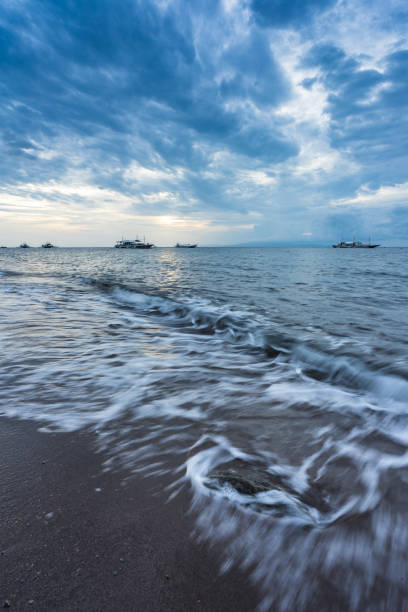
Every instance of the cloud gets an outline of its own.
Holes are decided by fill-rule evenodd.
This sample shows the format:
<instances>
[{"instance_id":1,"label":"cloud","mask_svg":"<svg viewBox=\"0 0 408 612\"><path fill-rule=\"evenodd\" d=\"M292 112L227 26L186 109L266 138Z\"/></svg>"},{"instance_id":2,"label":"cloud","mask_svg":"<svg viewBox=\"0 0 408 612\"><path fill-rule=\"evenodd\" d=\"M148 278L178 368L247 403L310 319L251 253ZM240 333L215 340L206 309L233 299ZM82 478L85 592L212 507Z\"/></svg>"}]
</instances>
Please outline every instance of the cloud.
<instances>
[{"instance_id":1,"label":"cloud","mask_svg":"<svg viewBox=\"0 0 408 612\"><path fill-rule=\"evenodd\" d=\"M261 155L283 159L297 151L275 127L262 135L262 142L258 145L260 133L248 120L251 113L242 114L232 107L238 103L259 106L275 106L289 96L289 86L274 59L264 33L251 31L240 41L232 40L226 45L220 56L203 65L196 50L189 11L175 8L159 9L154 3L125 0L119 4L108 0L92 0L88 3L46 0L39 5L26 1L23 11L9 11L7 27L2 25L0 54L3 59L3 76L2 99L9 103L3 116L9 126L6 132L8 146L16 153L23 151L22 140L33 139L47 131L50 136L62 129L78 133L82 137L96 136L101 129L112 131L124 141L122 156L126 153L129 127L149 140L162 156L171 163L181 147L187 157L195 139L228 142L230 147L248 156ZM158 134L158 140L165 136L161 146L146 134L151 129Z\"/></svg>"},{"instance_id":2,"label":"cloud","mask_svg":"<svg viewBox=\"0 0 408 612\"><path fill-rule=\"evenodd\" d=\"M293 0L289 2L286 0L252 0L251 7L257 22L264 27L282 28L295 26L300 27L305 26L313 19L315 15L326 10L334 5L337 0Z\"/></svg>"},{"instance_id":3,"label":"cloud","mask_svg":"<svg viewBox=\"0 0 408 612\"><path fill-rule=\"evenodd\" d=\"M237 41L228 47L222 58L224 65L220 87L221 94L228 100L242 101L251 100L259 107L272 106L287 99L290 93L289 83L285 79L281 69L271 52L268 37L261 31L253 29L243 41Z\"/></svg>"},{"instance_id":4,"label":"cloud","mask_svg":"<svg viewBox=\"0 0 408 612\"><path fill-rule=\"evenodd\" d=\"M183 175L183 170L181 169L173 168L172 170L168 169L161 169L155 168L151 169L143 166L137 162L131 162L129 166L124 170L123 175L124 179L133 182L145 184L154 184L158 181L175 181Z\"/></svg>"},{"instance_id":5,"label":"cloud","mask_svg":"<svg viewBox=\"0 0 408 612\"><path fill-rule=\"evenodd\" d=\"M193 216L174 212L174 207L166 214L159 208L143 207L143 195L140 201L116 191L93 187L86 183L67 181L63 183L52 181L45 183L29 183L0 188L0 224L9 224L14 230L17 218L24 219L19 225L34 235L41 235L41 231L56 232L63 245L65 233L85 233L88 237L93 236L91 244L100 245L99 231L109 225L116 233L126 231L131 234L140 233L140 227L148 228L151 232L165 240L168 229L178 232L190 231L197 232L222 233L232 229L252 231L256 225L252 222L247 222L246 217L233 211L227 218L223 212L210 214L196 211ZM178 195L161 193L160 198L176 201Z\"/></svg>"},{"instance_id":6,"label":"cloud","mask_svg":"<svg viewBox=\"0 0 408 612\"><path fill-rule=\"evenodd\" d=\"M327 93L325 111L329 119L328 136L332 149L341 152L360 167L360 181L374 189L385 183L398 184L405 180L408 161L406 135L408 131L408 84L403 75L408 71L408 50L402 49L384 56L377 69L364 68L365 59L348 55L344 50L330 44L313 45L302 61L302 67L316 70L316 78Z\"/></svg>"},{"instance_id":7,"label":"cloud","mask_svg":"<svg viewBox=\"0 0 408 612\"><path fill-rule=\"evenodd\" d=\"M363 186L354 197L348 198L342 198L332 201L330 205L344 207L367 208L387 208L401 206L408 208L408 181L402 184L386 186L382 186L377 189L371 189L367 186Z\"/></svg>"}]
</instances>

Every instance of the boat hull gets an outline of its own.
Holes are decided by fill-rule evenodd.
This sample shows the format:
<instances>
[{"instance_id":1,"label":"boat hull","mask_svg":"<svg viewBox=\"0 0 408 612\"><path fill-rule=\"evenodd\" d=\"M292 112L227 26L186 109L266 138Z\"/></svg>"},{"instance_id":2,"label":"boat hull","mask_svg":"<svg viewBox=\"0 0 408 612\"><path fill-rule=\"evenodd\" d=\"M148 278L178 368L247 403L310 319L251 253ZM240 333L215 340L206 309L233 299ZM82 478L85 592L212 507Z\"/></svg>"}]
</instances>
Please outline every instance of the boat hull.
<instances>
[{"instance_id":1,"label":"boat hull","mask_svg":"<svg viewBox=\"0 0 408 612\"><path fill-rule=\"evenodd\" d=\"M153 245L151 244L142 244L144 245L131 246L115 245L115 248L124 249L134 249L132 250L139 249L148 249L152 248Z\"/></svg>"},{"instance_id":2,"label":"boat hull","mask_svg":"<svg viewBox=\"0 0 408 612\"><path fill-rule=\"evenodd\" d=\"M370 249L375 248L381 246L378 244L372 244L358 243L352 242L354 243L343 243L333 244L332 247L335 248L352 249L350 248L365 249Z\"/></svg>"}]
</instances>

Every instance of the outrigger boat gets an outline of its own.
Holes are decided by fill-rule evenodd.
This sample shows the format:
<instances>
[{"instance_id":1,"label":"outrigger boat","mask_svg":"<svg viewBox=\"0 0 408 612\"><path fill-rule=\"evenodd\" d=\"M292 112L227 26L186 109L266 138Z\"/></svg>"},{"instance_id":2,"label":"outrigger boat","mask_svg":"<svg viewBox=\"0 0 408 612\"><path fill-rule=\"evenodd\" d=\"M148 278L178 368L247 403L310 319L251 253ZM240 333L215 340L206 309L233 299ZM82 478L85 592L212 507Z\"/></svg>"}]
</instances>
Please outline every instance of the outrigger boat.
<instances>
[{"instance_id":1,"label":"outrigger boat","mask_svg":"<svg viewBox=\"0 0 408 612\"><path fill-rule=\"evenodd\" d=\"M381 245L378 244L364 243L357 241L352 240L354 241L350 242L346 242L342 241L336 244L331 245L334 248L375 248Z\"/></svg>"}]
</instances>

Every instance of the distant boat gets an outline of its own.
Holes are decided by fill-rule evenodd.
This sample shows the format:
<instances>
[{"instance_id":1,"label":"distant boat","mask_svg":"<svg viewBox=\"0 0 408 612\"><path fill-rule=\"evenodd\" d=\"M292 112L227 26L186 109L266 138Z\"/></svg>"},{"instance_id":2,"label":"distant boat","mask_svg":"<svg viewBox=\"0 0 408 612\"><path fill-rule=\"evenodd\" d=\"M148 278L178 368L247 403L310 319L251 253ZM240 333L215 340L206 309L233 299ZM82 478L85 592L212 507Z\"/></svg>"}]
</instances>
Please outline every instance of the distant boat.
<instances>
[{"instance_id":1,"label":"distant boat","mask_svg":"<svg viewBox=\"0 0 408 612\"><path fill-rule=\"evenodd\" d=\"M178 243L174 246L177 248L196 248L197 246L197 244L185 243Z\"/></svg>"},{"instance_id":2,"label":"distant boat","mask_svg":"<svg viewBox=\"0 0 408 612\"><path fill-rule=\"evenodd\" d=\"M352 240L354 241L350 242L346 242L342 241L336 244L331 245L334 248L375 248L381 245L378 244L364 243L357 241Z\"/></svg>"},{"instance_id":3,"label":"distant boat","mask_svg":"<svg viewBox=\"0 0 408 612\"><path fill-rule=\"evenodd\" d=\"M128 240L123 239L118 241L117 241L115 245L115 248L131 249L149 249L155 245L152 244L147 242L139 240L140 239Z\"/></svg>"},{"instance_id":4,"label":"distant boat","mask_svg":"<svg viewBox=\"0 0 408 612\"><path fill-rule=\"evenodd\" d=\"M42 243L42 248L54 248L54 245L52 243L48 242L47 242L43 244Z\"/></svg>"},{"instance_id":5,"label":"distant boat","mask_svg":"<svg viewBox=\"0 0 408 612\"><path fill-rule=\"evenodd\" d=\"M20 248L30 248L30 246L25 242L21 244L20 243Z\"/></svg>"},{"instance_id":6,"label":"distant boat","mask_svg":"<svg viewBox=\"0 0 408 612\"><path fill-rule=\"evenodd\" d=\"M4 249L9 247L1 245L0 248Z\"/></svg>"}]
</instances>

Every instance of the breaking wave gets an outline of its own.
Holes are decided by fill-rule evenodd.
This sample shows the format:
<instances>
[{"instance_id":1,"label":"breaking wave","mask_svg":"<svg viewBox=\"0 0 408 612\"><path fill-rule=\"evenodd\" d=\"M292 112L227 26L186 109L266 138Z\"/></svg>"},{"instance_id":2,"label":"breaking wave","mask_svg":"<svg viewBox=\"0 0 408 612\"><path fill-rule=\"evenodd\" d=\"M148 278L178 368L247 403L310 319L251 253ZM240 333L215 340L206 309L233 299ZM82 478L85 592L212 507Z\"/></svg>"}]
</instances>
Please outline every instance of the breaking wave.
<instances>
[{"instance_id":1,"label":"breaking wave","mask_svg":"<svg viewBox=\"0 0 408 612\"><path fill-rule=\"evenodd\" d=\"M408 382L399 377L372 371L360 360L323 352L289 338L287 334L277 332L275 328L268 329L268 322L251 312L232 310L229 305L216 305L207 300L183 297L183 301L176 301L165 297L149 295L123 288L109 286L112 296L118 303L135 308L138 312L161 315L176 323L204 333L223 335L226 339L258 349L262 349L270 358L279 356L296 369L301 370L304 376L357 391L364 391L372 393L373 397L405 404L408 394ZM387 410L392 407L388 403Z\"/></svg>"}]
</instances>

